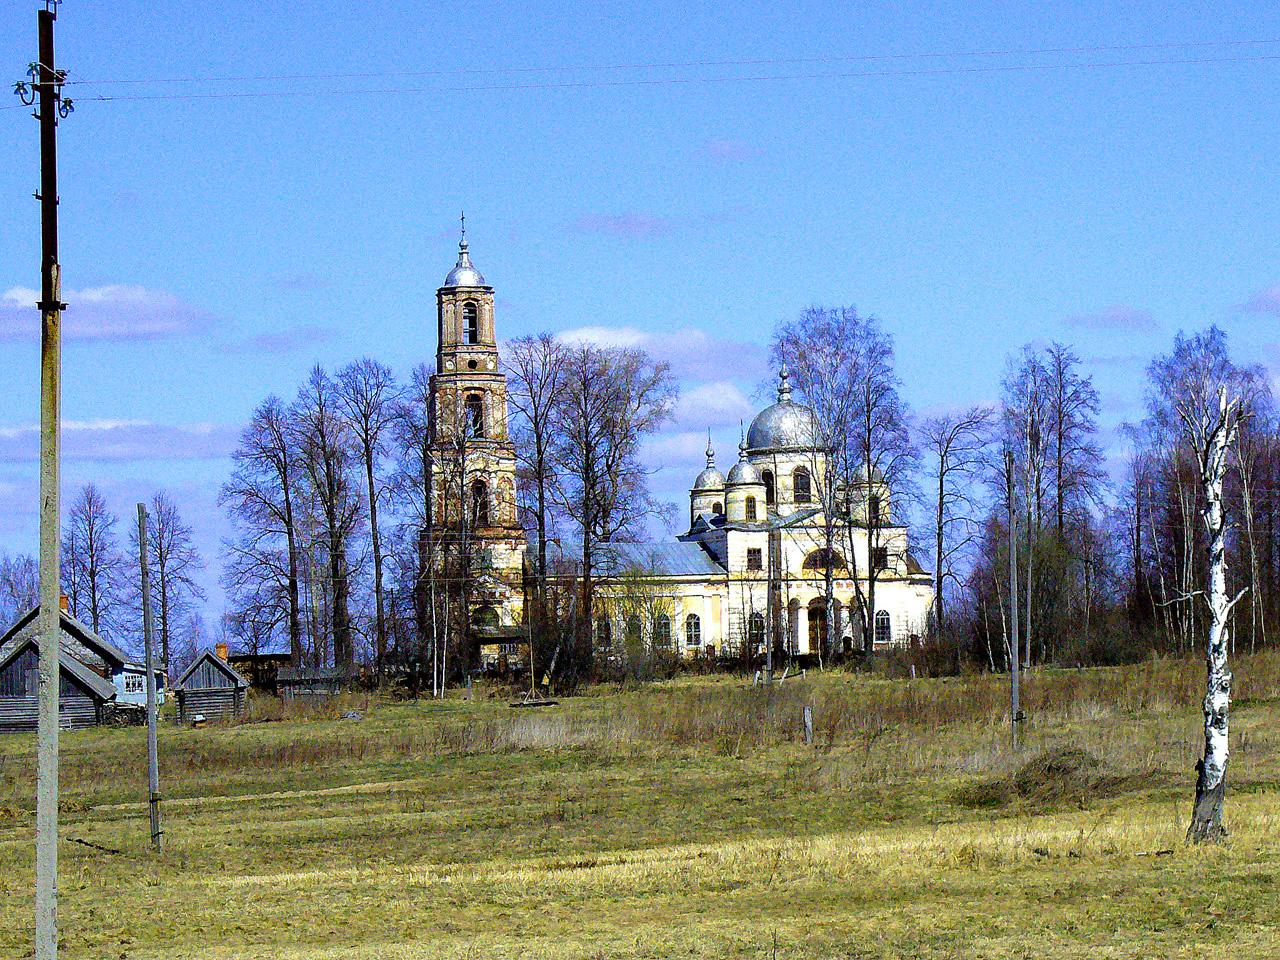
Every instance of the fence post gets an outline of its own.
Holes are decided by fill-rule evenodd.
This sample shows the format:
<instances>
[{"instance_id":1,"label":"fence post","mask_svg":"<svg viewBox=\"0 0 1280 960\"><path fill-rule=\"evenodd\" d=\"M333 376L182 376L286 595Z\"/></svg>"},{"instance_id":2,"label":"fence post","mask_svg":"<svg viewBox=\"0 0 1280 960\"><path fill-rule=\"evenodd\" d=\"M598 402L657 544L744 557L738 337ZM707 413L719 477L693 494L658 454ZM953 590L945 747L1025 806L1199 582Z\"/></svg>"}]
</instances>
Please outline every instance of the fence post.
<instances>
[{"instance_id":1,"label":"fence post","mask_svg":"<svg viewBox=\"0 0 1280 960\"><path fill-rule=\"evenodd\" d=\"M813 714L811 705L805 705L803 708L803 717L804 741L806 745L811 745L813 741Z\"/></svg>"}]
</instances>

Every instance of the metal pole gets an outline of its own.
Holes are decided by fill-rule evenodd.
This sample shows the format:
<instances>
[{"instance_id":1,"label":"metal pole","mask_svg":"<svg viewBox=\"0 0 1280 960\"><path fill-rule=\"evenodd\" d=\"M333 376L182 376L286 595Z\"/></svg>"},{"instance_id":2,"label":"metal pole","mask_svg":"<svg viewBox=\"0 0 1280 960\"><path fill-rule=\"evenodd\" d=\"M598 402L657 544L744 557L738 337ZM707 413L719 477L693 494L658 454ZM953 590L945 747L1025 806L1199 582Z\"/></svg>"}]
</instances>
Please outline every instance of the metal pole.
<instances>
[{"instance_id":1,"label":"metal pole","mask_svg":"<svg viewBox=\"0 0 1280 960\"><path fill-rule=\"evenodd\" d=\"M138 535L145 655L148 767L148 787L151 839L157 853L163 852L160 806L157 736L157 695L155 681L155 657L148 550L147 512L144 504L140 502L137 506L138 516Z\"/></svg>"},{"instance_id":2,"label":"metal pole","mask_svg":"<svg viewBox=\"0 0 1280 960\"><path fill-rule=\"evenodd\" d=\"M58 762L60 658L60 527L59 500L61 363L60 359L61 283L58 250L56 131L60 105L60 78L54 62L54 9L38 11L39 61L37 68L41 161L42 283L40 309L42 317L40 427L40 586L37 751L35 938L35 960L57 960Z\"/></svg>"},{"instance_id":3,"label":"metal pole","mask_svg":"<svg viewBox=\"0 0 1280 960\"><path fill-rule=\"evenodd\" d=\"M1010 640L1011 706L1011 735L1014 748L1018 746L1018 724L1021 718L1019 684L1020 680L1019 649L1017 539L1016 513L1014 495L1014 468L1012 451L1005 450L1006 487L1009 533L1009 602L1011 633Z\"/></svg>"}]
</instances>

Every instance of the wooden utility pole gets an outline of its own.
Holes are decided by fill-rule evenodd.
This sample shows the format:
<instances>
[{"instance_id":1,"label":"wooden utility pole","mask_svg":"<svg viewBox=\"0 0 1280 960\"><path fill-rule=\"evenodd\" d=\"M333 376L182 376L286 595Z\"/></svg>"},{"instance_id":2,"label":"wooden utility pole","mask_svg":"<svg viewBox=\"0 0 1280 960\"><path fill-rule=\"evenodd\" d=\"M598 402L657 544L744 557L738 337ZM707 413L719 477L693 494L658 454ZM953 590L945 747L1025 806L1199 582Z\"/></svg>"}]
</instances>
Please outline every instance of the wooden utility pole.
<instances>
[{"instance_id":1,"label":"wooden utility pole","mask_svg":"<svg viewBox=\"0 0 1280 960\"><path fill-rule=\"evenodd\" d=\"M157 695L155 681L155 652L148 552L147 512L144 504L137 504L138 517L138 534L145 656L148 765L148 789L151 837L153 845L158 854L163 852L160 806L157 739L156 731L157 719Z\"/></svg>"},{"instance_id":2,"label":"wooden utility pole","mask_svg":"<svg viewBox=\"0 0 1280 960\"><path fill-rule=\"evenodd\" d=\"M1017 541L1016 509L1014 492L1014 464L1012 451L1006 450L1005 457L1009 537L1010 623L1011 627L1010 642L1011 705L1011 735L1014 748L1018 746L1018 724L1021 720L1020 703L1020 689L1018 595Z\"/></svg>"},{"instance_id":3,"label":"wooden utility pole","mask_svg":"<svg viewBox=\"0 0 1280 960\"><path fill-rule=\"evenodd\" d=\"M37 627L39 650L38 687L36 833L35 934L35 960L57 960L58 758L60 660L60 516L59 511L61 360L61 280L58 256L58 198L56 152L58 119L71 113L72 103L60 95L65 73L55 68L54 33L57 0L46 0L46 9L38 12L38 61L29 67L31 82L18 82L14 90L27 106L38 102L37 118L40 125L41 181L37 196L41 206L41 318L40 483L39 524L40 609Z\"/></svg>"}]
</instances>

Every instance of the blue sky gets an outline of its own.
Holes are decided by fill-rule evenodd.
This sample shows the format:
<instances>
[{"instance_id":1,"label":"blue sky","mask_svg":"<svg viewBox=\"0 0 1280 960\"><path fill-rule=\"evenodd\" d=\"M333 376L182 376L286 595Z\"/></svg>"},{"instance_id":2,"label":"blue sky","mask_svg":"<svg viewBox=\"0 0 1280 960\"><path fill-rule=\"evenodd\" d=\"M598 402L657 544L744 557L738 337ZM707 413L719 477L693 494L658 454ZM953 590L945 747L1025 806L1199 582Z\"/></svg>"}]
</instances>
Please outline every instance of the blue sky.
<instances>
[{"instance_id":1,"label":"blue sky","mask_svg":"<svg viewBox=\"0 0 1280 960\"><path fill-rule=\"evenodd\" d=\"M1280 58L1280 29L1280 8L1253 3L643 4L300 5L66 2L59 17L59 63L82 81L77 112L61 128L62 259L70 311L65 352L66 491L95 479L121 514L162 484L184 503L212 562L226 524L213 503L239 426L268 391L291 395L309 366L373 355L402 371L432 356L434 291L454 260L457 212L466 208L474 259L497 291L501 335L595 327L673 360L688 394L676 424L653 448L657 487L675 499L700 467L706 426L715 430L723 464L768 375L763 354L772 326L811 304L855 304L894 332L907 399L919 411L994 399L1006 355L1031 339L1073 343L1103 392L1107 426L1140 413L1143 366L1179 329L1221 323L1240 359L1280 367L1280 260L1277 256ZM22 109L0 110L0 550L34 549L37 347L23 289L38 286L37 126ZM0 14L0 46L14 81L34 54L35 3L8 3ZM1239 62L1038 69L1051 64L1225 58ZM96 81L320 75L329 79L90 84ZM242 99L95 100L91 97L250 92ZM967 52L1071 49L1078 52L969 56Z\"/></svg>"}]
</instances>

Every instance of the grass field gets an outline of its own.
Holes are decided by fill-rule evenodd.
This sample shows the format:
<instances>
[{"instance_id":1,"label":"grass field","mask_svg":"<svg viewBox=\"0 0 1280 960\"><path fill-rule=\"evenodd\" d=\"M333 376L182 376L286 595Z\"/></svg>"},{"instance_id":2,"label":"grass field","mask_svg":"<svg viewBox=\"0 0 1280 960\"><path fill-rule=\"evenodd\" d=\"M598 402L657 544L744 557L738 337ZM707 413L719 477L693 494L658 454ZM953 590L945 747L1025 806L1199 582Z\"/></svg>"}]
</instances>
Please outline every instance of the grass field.
<instances>
[{"instance_id":1,"label":"grass field","mask_svg":"<svg viewBox=\"0 0 1280 960\"><path fill-rule=\"evenodd\" d=\"M145 800L145 740L142 730L99 730L63 735L62 954L69 958L487 958L1274 957L1280 948L1280 656L1238 658L1226 844L1206 849L1184 846L1199 733L1200 664L1156 661L1124 669L1033 673L1026 684L1030 718L1020 753L1009 750L1002 678L897 681L829 672L761 692L731 678L691 678L645 688L596 690L548 709L516 712L501 698L409 704L353 699L310 716L286 716L274 702L257 707L260 722L195 730L166 727L160 737L167 851L159 862L149 854ZM29 956L33 857L33 738L0 737L0 957ZM815 707L815 744L801 742L802 705ZM354 706L363 720L338 718Z\"/></svg>"}]
</instances>

